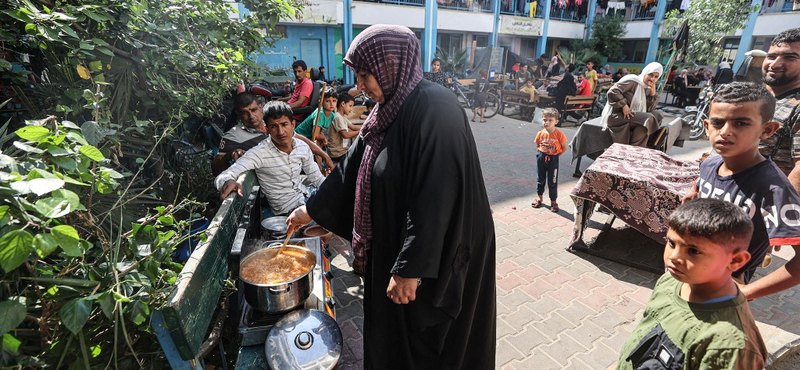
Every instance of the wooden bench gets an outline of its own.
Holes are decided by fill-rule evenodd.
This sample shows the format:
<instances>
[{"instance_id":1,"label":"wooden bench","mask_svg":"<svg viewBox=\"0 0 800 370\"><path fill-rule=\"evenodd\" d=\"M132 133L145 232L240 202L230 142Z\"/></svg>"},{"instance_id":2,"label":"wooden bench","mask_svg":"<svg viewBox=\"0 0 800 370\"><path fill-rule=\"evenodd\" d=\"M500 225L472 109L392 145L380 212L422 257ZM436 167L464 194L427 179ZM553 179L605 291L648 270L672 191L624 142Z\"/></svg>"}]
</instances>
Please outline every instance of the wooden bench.
<instances>
[{"instance_id":1,"label":"wooden bench","mask_svg":"<svg viewBox=\"0 0 800 370\"><path fill-rule=\"evenodd\" d=\"M198 245L181 271L166 304L151 314L151 325L172 369L185 369L204 370L203 357L217 345L221 332L222 324L227 316L227 310L223 308L217 316L211 335L207 335L215 311L218 305L229 270L228 257L250 194L257 190L256 176L252 171L248 171L237 180L242 184L244 197L240 197L235 193L228 196L221 205L206 231L207 239Z\"/></svg>"},{"instance_id":2,"label":"wooden bench","mask_svg":"<svg viewBox=\"0 0 800 370\"><path fill-rule=\"evenodd\" d=\"M505 116L519 115L521 119L530 121L534 112L538 102L530 100L530 93L510 90L503 90L502 95L502 104L500 113ZM510 109L512 107L519 107L518 111L514 112Z\"/></svg>"},{"instance_id":3,"label":"wooden bench","mask_svg":"<svg viewBox=\"0 0 800 370\"><path fill-rule=\"evenodd\" d=\"M566 114L569 112L580 112L587 111L587 118L593 118L588 116L593 112L594 105L597 99L597 95L571 95L565 97L564 108L561 113L561 121L564 122L569 116Z\"/></svg>"}]
</instances>

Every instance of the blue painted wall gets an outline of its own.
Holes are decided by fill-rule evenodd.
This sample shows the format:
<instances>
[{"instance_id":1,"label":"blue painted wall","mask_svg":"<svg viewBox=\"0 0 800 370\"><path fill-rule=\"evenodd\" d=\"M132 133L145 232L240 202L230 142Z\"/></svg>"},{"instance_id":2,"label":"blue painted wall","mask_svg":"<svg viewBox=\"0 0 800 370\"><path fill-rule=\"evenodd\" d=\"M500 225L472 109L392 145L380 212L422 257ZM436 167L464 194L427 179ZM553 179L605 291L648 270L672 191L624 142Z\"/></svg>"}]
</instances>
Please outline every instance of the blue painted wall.
<instances>
[{"instance_id":1,"label":"blue painted wall","mask_svg":"<svg viewBox=\"0 0 800 370\"><path fill-rule=\"evenodd\" d=\"M290 69L295 57L304 60L309 68L316 68L322 65L326 67L326 77L332 78L337 69L335 47L337 40L335 31L340 26L305 26L287 25L286 38L277 40L272 48L265 48L262 52L255 55L254 59L257 64L266 65L272 68L283 68ZM307 55L310 49L301 47L301 45L319 45L319 55Z\"/></svg>"}]
</instances>

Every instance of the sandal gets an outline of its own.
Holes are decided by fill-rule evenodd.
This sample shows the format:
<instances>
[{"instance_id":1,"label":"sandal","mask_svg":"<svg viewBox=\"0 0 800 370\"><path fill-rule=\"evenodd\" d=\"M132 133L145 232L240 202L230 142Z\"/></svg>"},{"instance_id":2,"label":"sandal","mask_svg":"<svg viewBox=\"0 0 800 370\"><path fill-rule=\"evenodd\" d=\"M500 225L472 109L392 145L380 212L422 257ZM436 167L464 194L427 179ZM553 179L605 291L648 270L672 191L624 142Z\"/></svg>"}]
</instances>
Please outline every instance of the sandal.
<instances>
[{"instance_id":1,"label":"sandal","mask_svg":"<svg viewBox=\"0 0 800 370\"><path fill-rule=\"evenodd\" d=\"M471 121L473 122L477 122L475 118L474 117Z\"/></svg>"},{"instance_id":2,"label":"sandal","mask_svg":"<svg viewBox=\"0 0 800 370\"><path fill-rule=\"evenodd\" d=\"M551 212L556 213L559 211L559 208L557 204L556 203L552 203L550 209Z\"/></svg>"},{"instance_id":3,"label":"sandal","mask_svg":"<svg viewBox=\"0 0 800 370\"><path fill-rule=\"evenodd\" d=\"M540 208L542 204L542 200L540 199L536 199L535 201L531 203L531 206L534 208Z\"/></svg>"},{"instance_id":4,"label":"sandal","mask_svg":"<svg viewBox=\"0 0 800 370\"><path fill-rule=\"evenodd\" d=\"M488 121L484 119L479 122L483 123L486 123Z\"/></svg>"}]
</instances>

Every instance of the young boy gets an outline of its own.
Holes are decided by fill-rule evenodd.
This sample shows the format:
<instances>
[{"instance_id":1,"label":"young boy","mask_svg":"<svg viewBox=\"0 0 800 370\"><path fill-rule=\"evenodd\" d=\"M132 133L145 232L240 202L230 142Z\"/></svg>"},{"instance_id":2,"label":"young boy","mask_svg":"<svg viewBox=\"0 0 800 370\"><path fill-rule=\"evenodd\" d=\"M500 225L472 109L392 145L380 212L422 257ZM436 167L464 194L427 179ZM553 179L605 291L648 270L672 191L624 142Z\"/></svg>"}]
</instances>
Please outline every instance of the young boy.
<instances>
[{"instance_id":1,"label":"young boy","mask_svg":"<svg viewBox=\"0 0 800 370\"><path fill-rule=\"evenodd\" d=\"M489 83L486 77L486 70L479 70L479 77L474 84L474 88L473 103L474 101L472 122L476 122L478 111L480 111L480 122L483 123L487 122L484 118L486 102L488 95L487 90L488 92Z\"/></svg>"},{"instance_id":2,"label":"young boy","mask_svg":"<svg viewBox=\"0 0 800 370\"><path fill-rule=\"evenodd\" d=\"M752 257L744 266L733 273L733 277L741 283L749 283L757 267L759 267L772 246L800 245L800 199L788 180L770 158L762 156L758 150L759 142L773 134L780 127L777 122L771 121L775 107L775 99L763 84L736 82L721 86L716 92L710 107L709 118L704 122L712 147L719 156L711 156L700 164L700 175L694 189L685 198L690 199L696 193L701 198L714 198L729 201L742 208L753 221L754 233L747 250ZM764 278L742 287L742 291L751 299L783 290L798 284L798 264L787 264Z\"/></svg>"},{"instance_id":3,"label":"young boy","mask_svg":"<svg viewBox=\"0 0 800 370\"><path fill-rule=\"evenodd\" d=\"M366 109L361 115L359 118L363 120L364 119L368 118L369 115L376 104L372 99L368 99L365 103L364 105Z\"/></svg>"},{"instance_id":4,"label":"young boy","mask_svg":"<svg viewBox=\"0 0 800 370\"><path fill-rule=\"evenodd\" d=\"M325 92L325 97L322 106L323 114L317 123L317 118L319 110L316 110L304 120L295 128L295 132L309 139L318 143L320 147L326 147L328 143L324 133L327 131L334 118L338 99L333 89L330 89ZM316 137L312 137L314 132L314 128L317 124L321 127Z\"/></svg>"},{"instance_id":5,"label":"young boy","mask_svg":"<svg viewBox=\"0 0 800 370\"><path fill-rule=\"evenodd\" d=\"M554 108L545 108L542 113L543 129L536 136L535 140L537 147L537 190L538 198L531 203L532 207L538 208L542 205L545 183L546 181L549 191L549 195L551 202L550 210L555 213L559 211L557 200L557 180L559 164L559 156L563 154L567 148L567 138L561 131L556 128L560 116L558 111Z\"/></svg>"},{"instance_id":6,"label":"young boy","mask_svg":"<svg viewBox=\"0 0 800 370\"><path fill-rule=\"evenodd\" d=\"M358 135L360 127L354 125L346 118L351 113L354 103L353 97L348 93L343 93L339 95L337 109L337 113L334 118L333 122L328 132L328 148L330 152L331 159L337 164L346 153L350 143L350 139Z\"/></svg>"},{"instance_id":7,"label":"young boy","mask_svg":"<svg viewBox=\"0 0 800 370\"><path fill-rule=\"evenodd\" d=\"M753 224L740 208L731 203L715 199L697 199L679 206L669 217L667 239L663 257L667 272L658 281L648 302L642 318L623 346L616 369L620 370L635 369L763 369L768 353L745 298L731 277L731 273L741 268L751 258L746 249L753 231Z\"/></svg>"}]
</instances>

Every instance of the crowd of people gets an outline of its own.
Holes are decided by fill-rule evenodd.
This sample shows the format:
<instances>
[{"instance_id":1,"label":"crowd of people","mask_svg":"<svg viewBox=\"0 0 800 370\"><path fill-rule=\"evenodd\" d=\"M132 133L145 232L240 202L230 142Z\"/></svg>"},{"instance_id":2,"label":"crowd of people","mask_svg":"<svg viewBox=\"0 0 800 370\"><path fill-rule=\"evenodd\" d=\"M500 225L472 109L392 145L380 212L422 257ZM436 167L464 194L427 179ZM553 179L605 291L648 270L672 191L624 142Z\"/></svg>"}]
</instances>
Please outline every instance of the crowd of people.
<instances>
[{"instance_id":1,"label":"crowd of people","mask_svg":"<svg viewBox=\"0 0 800 370\"><path fill-rule=\"evenodd\" d=\"M495 230L468 115L442 83L441 60L434 60L431 73L422 75L419 41L407 27L378 25L367 28L354 39L343 61L356 74L357 88L365 92L375 104L361 127L348 121L354 103L351 95L325 91L320 110L298 122L292 108L310 103L305 62L294 62L297 88L291 97L262 105L251 93L239 93L234 102L240 124L225 133L212 166L221 198L242 190L236 179L245 171L254 170L268 205L269 215L288 215L289 233L312 221L352 242L353 270L364 276L364 362L367 369L493 369L495 365ZM674 368L762 369L768 354L746 301L800 285L800 139L800 31L798 27L775 36L762 66L764 82L735 82L728 62L720 63L716 77L704 69L691 74L718 84L705 125L714 154L700 164L700 177L668 220L667 242L663 257L667 272L657 282L642 319L621 350L617 369L640 369L658 361L683 364ZM555 55L548 64L521 65L514 71L512 88L531 94L556 94L555 105L542 110L542 130L536 134L537 196L530 205L540 208L547 187L551 212L560 211L556 201L559 158L567 149L566 135L557 128L564 107L557 104L559 96L596 93L598 74L610 74L610 65L596 71L591 61L582 71ZM622 70L610 90L601 118L617 143L644 146L661 123L656 86L664 71L660 63L649 63L638 75ZM757 281L753 276L772 248L793 245L796 257ZM479 72L472 120L483 119L480 103L488 82L485 70ZM689 70L671 69L672 81L689 81ZM548 76L561 76L553 87ZM321 167L314 161L315 155L323 159Z\"/></svg>"}]
</instances>

